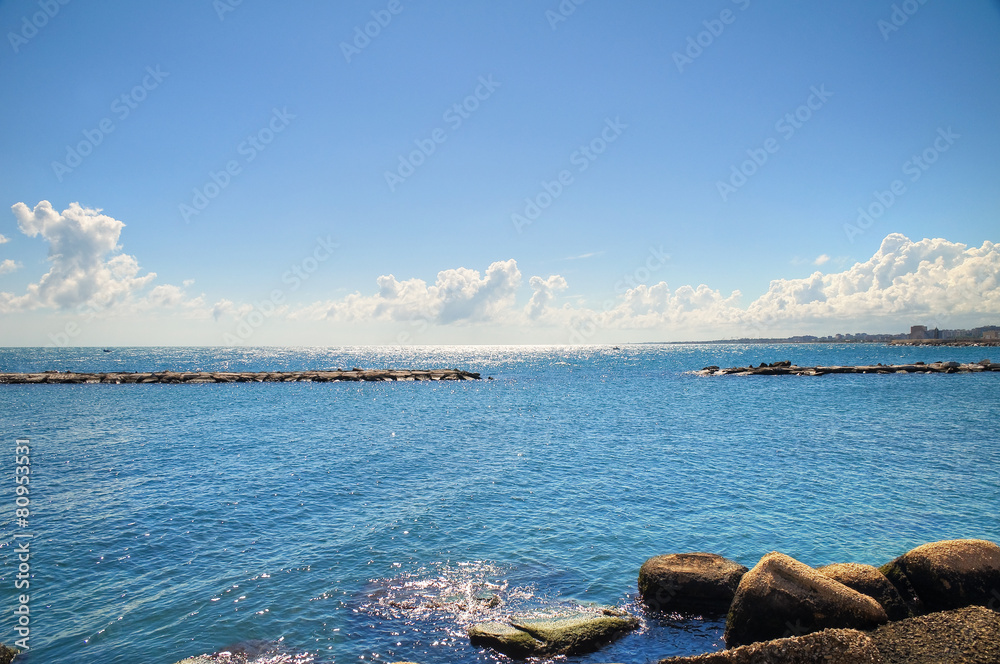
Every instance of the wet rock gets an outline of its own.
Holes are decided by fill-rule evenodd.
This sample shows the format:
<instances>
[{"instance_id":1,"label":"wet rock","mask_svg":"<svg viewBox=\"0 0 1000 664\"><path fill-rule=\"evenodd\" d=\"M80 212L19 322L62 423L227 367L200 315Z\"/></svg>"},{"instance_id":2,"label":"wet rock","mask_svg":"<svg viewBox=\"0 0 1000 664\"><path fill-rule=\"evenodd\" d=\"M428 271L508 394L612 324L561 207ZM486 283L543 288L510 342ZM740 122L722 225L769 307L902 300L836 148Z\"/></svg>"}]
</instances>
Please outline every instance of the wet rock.
<instances>
[{"instance_id":1,"label":"wet rock","mask_svg":"<svg viewBox=\"0 0 1000 664\"><path fill-rule=\"evenodd\" d=\"M1000 605L1000 546L987 540L966 539L941 541L922 545L884 565L878 570L889 579L908 603L915 614L959 608L974 605L986 606Z\"/></svg>"},{"instance_id":2,"label":"wet rock","mask_svg":"<svg viewBox=\"0 0 1000 664\"><path fill-rule=\"evenodd\" d=\"M233 644L213 654L204 654L184 659L175 664L254 664L258 662L265 662L269 664L295 664L311 662L312 658L304 660L282 651L280 644L276 641L256 640L248 640Z\"/></svg>"},{"instance_id":3,"label":"wet rock","mask_svg":"<svg viewBox=\"0 0 1000 664\"><path fill-rule=\"evenodd\" d=\"M512 657L519 658L534 656L572 655L591 652L638 627L638 620L632 616L605 609L601 614L581 611L545 617L513 617L508 622L492 621L475 625L468 630L471 643L477 646L486 646Z\"/></svg>"},{"instance_id":4,"label":"wet rock","mask_svg":"<svg viewBox=\"0 0 1000 664\"><path fill-rule=\"evenodd\" d=\"M524 658L534 656L540 656L544 654L544 644L526 632L516 628L507 622L491 621L474 625L467 630L472 646L485 646L514 658Z\"/></svg>"},{"instance_id":5,"label":"wet rock","mask_svg":"<svg viewBox=\"0 0 1000 664\"><path fill-rule=\"evenodd\" d=\"M474 601L487 608L495 608L501 604L501 600L500 596L490 590L483 589L476 592L472 598Z\"/></svg>"},{"instance_id":6,"label":"wet rock","mask_svg":"<svg viewBox=\"0 0 1000 664\"><path fill-rule=\"evenodd\" d=\"M9 664L20 651L9 647L4 644L0 643L0 664Z\"/></svg>"},{"instance_id":7,"label":"wet rock","mask_svg":"<svg viewBox=\"0 0 1000 664\"><path fill-rule=\"evenodd\" d=\"M748 571L746 567L719 555L699 552L655 556L644 562L639 571L638 588L644 603L651 609L660 611L724 613L728 611L741 578Z\"/></svg>"},{"instance_id":8,"label":"wet rock","mask_svg":"<svg viewBox=\"0 0 1000 664\"><path fill-rule=\"evenodd\" d=\"M909 609L896 587L876 568L872 566L853 563L837 563L816 568L823 574L842 584L874 599L883 607L890 621L900 620L910 617Z\"/></svg>"},{"instance_id":9,"label":"wet rock","mask_svg":"<svg viewBox=\"0 0 1000 664\"><path fill-rule=\"evenodd\" d=\"M719 652L687 657L676 657L660 660L659 664L881 664L879 653L871 638L863 632L851 629L828 629L807 635L780 639L746 645Z\"/></svg>"},{"instance_id":10,"label":"wet rock","mask_svg":"<svg viewBox=\"0 0 1000 664\"><path fill-rule=\"evenodd\" d=\"M773 552L763 557L757 565L745 574L741 580L728 615L724 638L728 648L788 636L805 634L828 628L871 629L888 620L885 610L872 598L855 591L808 566L784 554Z\"/></svg>"},{"instance_id":11,"label":"wet rock","mask_svg":"<svg viewBox=\"0 0 1000 664\"><path fill-rule=\"evenodd\" d=\"M997 664L1000 660L1000 614L982 607L967 607L962 609L934 613L887 624L876 629L870 635L881 656L883 664Z\"/></svg>"}]
</instances>

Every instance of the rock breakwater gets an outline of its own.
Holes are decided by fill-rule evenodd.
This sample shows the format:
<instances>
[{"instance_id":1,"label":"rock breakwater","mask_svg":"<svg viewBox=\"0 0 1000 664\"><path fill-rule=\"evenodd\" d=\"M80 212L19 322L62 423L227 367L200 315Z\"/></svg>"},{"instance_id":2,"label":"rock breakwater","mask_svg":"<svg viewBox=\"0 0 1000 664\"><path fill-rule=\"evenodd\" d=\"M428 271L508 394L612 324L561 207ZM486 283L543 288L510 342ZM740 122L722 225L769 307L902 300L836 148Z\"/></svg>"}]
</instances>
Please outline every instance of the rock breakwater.
<instances>
[{"instance_id":1,"label":"rock breakwater","mask_svg":"<svg viewBox=\"0 0 1000 664\"><path fill-rule=\"evenodd\" d=\"M1000 649L1000 546L988 540L967 539L935 542L917 547L879 568L851 563L839 563L813 568L777 551L766 554L754 567L741 575L727 615L724 638L727 651L661 660L660 664L907 664L997 664ZM706 584L718 576L710 566L702 565L704 571L687 564L684 572L689 576L703 575ZM663 604L643 594L644 603L652 610L685 610L682 603ZM663 557L652 557L644 566Z\"/></svg>"},{"instance_id":2,"label":"rock breakwater","mask_svg":"<svg viewBox=\"0 0 1000 664\"><path fill-rule=\"evenodd\" d=\"M169 371L151 372L114 372L94 373L47 371L39 373L0 373L0 384L190 384L268 382L347 382L480 380L480 374L457 369L401 370L361 369L351 369L262 372L210 372L204 371L182 372Z\"/></svg>"},{"instance_id":3,"label":"rock breakwater","mask_svg":"<svg viewBox=\"0 0 1000 664\"><path fill-rule=\"evenodd\" d=\"M709 366L689 373L703 376L746 375L794 375L817 376L831 374L889 374L912 373L963 373L1000 372L1000 364L993 364L988 358L974 363L962 363L950 361L926 363L916 362L911 364L885 365L880 363L875 365L827 366L798 366L787 360L768 364L762 363L758 366L721 368L717 366Z\"/></svg>"}]
</instances>

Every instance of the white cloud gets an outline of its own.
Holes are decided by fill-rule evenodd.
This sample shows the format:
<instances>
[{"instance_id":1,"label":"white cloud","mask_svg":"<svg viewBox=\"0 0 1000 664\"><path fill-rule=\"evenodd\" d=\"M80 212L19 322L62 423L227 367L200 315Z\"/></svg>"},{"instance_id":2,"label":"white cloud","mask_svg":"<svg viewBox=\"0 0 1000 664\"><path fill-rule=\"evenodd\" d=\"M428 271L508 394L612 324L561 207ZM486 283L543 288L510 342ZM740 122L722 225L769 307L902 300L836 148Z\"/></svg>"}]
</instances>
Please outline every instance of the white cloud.
<instances>
[{"instance_id":1,"label":"white cloud","mask_svg":"<svg viewBox=\"0 0 1000 664\"><path fill-rule=\"evenodd\" d=\"M124 223L93 209L85 208L74 202L59 214L48 201L42 201L32 210L22 203L15 204L12 209L21 231L29 237L40 237L49 244L50 269L35 283L29 284L23 296L0 291L0 312L13 312L41 308L78 312L89 322L97 317L128 316L137 314L178 313L184 318L209 318L213 312L206 304L203 296L191 297L183 290L194 282L188 279L182 287L167 284L150 287L156 273L141 274L136 257L122 253L119 242ZM0 274L21 267L8 258L0 264Z\"/></svg>"},{"instance_id":2,"label":"white cloud","mask_svg":"<svg viewBox=\"0 0 1000 664\"><path fill-rule=\"evenodd\" d=\"M43 307L66 309L84 305L105 309L126 298L135 291L142 288L155 278L155 273L139 276L139 265L134 257L120 252L118 243L123 223L94 209L84 208L75 203L61 213L56 212L48 201L41 201L32 211L22 202L11 206L20 229L28 237L40 236L49 243L49 260L52 268L36 282L29 285L24 295L16 296L10 293L0 293L0 310L21 310Z\"/></svg>"},{"instance_id":3,"label":"white cloud","mask_svg":"<svg viewBox=\"0 0 1000 664\"><path fill-rule=\"evenodd\" d=\"M716 338L735 336L783 336L823 330L822 334L848 330L892 331L926 321L981 321L1000 313L1000 247L991 242L971 248L942 239L912 240L892 233L870 259L831 273L816 272L802 279L775 279L761 296L745 305L740 290L726 294L705 284L671 287L665 282L637 286L597 307L572 292L563 275L530 276L526 290L516 260L496 261L481 271L464 267L441 270L432 285L419 278L398 279L392 274L376 277L373 293L357 292L305 306L284 303L265 312L268 320L291 336L275 338L291 344L305 326L324 338L332 330L393 330L419 322L422 330L431 325L453 340L458 329L474 338L482 331L557 342L619 339L625 330L645 340ZM222 298L210 306L203 295L191 296L186 291L193 283L152 285L155 273L141 274L137 259L123 252L119 242L124 223L75 203L59 214L44 200L31 211L21 202L12 207L22 233L48 241L50 269L20 296L0 292L0 313L40 308L89 310L91 317L134 316L149 321L165 315L207 322L205 342L212 343L225 319L242 319L254 310L255 304ZM0 275L21 266L8 258L0 263ZM825 254L811 261L817 265L843 264Z\"/></svg>"},{"instance_id":4,"label":"white cloud","mask_svg":"<svg viewBox=\"0 0 1000 664\"><path fill-rule=\"evenodd\" d=\"M398 281L393 274L377 277L378 292L368 297L357 292L339 300L314 304L294 314L295 318L326 318L344 321L384 320L403 321L421 320L442 325L496 321L509 315L513 308L517 291L521 282L521 274L514 260L491 263L483 277L478 271L462 267L439 272L433 286L418 278Z\"/></svg>"},{"instance_id":5,"label":"white cloud","mask_svg":"<svg viewBox=\"0 0 1000 664\"><path fill-rule=\"evenodd\" d=\"M532 277L527 281L532 293L526 306L517 308L514 296L522 276L513 260L492 264L482 279L477 271L464 268L442 271L433 287L419 279L397 280L392 274L378 277L379 290L374 296L355 293L341 299L315 304L292 313L290 317L362 322L419 320L438 325L457 323L497 323L531 329L565 328L567 340L580 330L638 330L660 338L704 338L708 336L765 336L801 333L806 326L820 324L831 334L849 321L904 326L930 315L942 320L950 316L1000 314L1000 247L987 241L978 249L940 239L926 239L916 243L897 233L886 237L876 255L843 271L829 274L818 271L802 279L774 279L765 293L744 307L740 290L727 295L706 285L671 287L665 282L633 288L600 309L577 303L554 307L557 294L570 288L563 276ZM575 335L580 341L597 336L593 333Z\"/></svg>"},{"instance_id":6,"label":"white cloud","mask_svg":"<svg viewBox=\"0 0 1000 664\"><path fill-rule=\"evenodd\" d=\"M533 293L525 309L525 313L529 320L538 320L555 298L555 294L568 288L568 284L562 276L552 275L546 279L536 276L530 277L529 284Z\"/></svg>"},{"instance_id":7,"label":"white cloud","mask_svg":"<svg viewBox=\"0 0 1000 664\"><path fill-rule=\"evenodd\" d=\"M6 237L2 234L0 234L0 244L2 244L6 243L10 241L10 239Z\"/></svg>"},{"instance_id":8,"label":"white cloud","mask_svg":"<svg viewBox=\"0 0 1000 664\"><path fill-rule=\"evenodd\" d=\"M768 319L839 319L857 317L982 314L1000 313L1000 248L989 240L978 249L940 239L924 239L915 243L900 234L891 234L884 239L878 251L870 260L856 264L842 272L824 275L818 272L804 279L772 281L767 293L750 305L748 312Z\"/></svg>"}]
</instances>

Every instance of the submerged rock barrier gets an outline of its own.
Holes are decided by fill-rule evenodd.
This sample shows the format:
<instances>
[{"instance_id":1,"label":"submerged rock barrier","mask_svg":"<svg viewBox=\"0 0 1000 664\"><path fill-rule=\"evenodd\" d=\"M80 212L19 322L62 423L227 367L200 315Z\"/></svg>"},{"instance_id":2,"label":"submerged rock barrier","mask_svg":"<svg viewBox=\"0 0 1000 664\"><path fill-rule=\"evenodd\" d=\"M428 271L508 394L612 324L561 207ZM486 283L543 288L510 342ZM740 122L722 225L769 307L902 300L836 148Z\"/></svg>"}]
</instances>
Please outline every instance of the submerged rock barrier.
<instances>
[{"instance_id":1,"label":"submerged rock barrier","mask_svg":"<svg viewBox=\"0 0 1000 664\"><path fill-rule=\"evenodd\" d=\"M991 363L987 358L975 363L961 363L952 361L927 363L917 362L911 364L889 365L880 364L872 365L831 366L798 366L787 360L768 364L762 363L758 366L721 368L713 365L690 373L703 376L746 375L794 375L817 376L829 374L889 374L912 373L959 373L1000 372L1000 364Z\"/></svg>"},{"instance_id":2,"label":"submerged rock barrier","mask_svg":"<svg viewBox=\"0 0 1000 664\"><path fill-rule=\"evenodd\" d=\"M959 347L989 347L1000 346L1000 340L994 339L970 339L960 340L938 339L895 339L888 342L890 346L936 346Z\"/></svg>"},{"instance_id":3,"label":"submerged rock barrier","mask_svg":"<svg viewBox=\"0 0 1000 664\"><path fill-rule=\"evenodd\" d=\"M183 384L273 382L302 382L415 381L480 380L480 374L457 369L399 370L364 369L351 369L261 372L243 372L207 371L181 372L170 371L152 372L116 372L94 373L47 371L39 373L0 373L0 384Z\"/></svg>"}]
</instances>

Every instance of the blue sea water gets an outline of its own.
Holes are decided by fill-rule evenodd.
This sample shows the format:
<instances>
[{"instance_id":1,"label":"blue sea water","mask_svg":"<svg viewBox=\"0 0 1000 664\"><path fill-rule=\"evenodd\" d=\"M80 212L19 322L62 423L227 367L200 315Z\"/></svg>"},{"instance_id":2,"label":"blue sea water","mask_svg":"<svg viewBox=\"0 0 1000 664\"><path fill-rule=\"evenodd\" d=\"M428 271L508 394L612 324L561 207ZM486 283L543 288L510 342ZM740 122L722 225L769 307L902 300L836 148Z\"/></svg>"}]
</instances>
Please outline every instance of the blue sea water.
<instances>
[{"instance_id":1,"label":"blue sea water","mask_svg":"<svg viewBox=\"0 0 1000 664\"><path fill-rule=\"evenodd\" d=\"M996 424L1000 419L1000 374L831 375L822 377L698 377L685 372L711 364L730 366L789 359L801 365L982 359L998 349L813 344L585 347L132 348L0 349L0 371L83 370L284 370L318 368L463 368L495 380L430 383L278 383L203 385L0 385L2 556L0 642L13 643L17 601L14 533L30 533L30 662L170 663L247 640L276 641L285 653L313 662L394 661L492 663L506 658L470 645L464 631L475 621L556 605L596 604L621 606L642 619L641 630L592 655L567 658L572 662L649 662L666 656L720 649L723 624L718 619L646 613L637 600L636 572L647 557L670 552L715 551L751 567L766 552L779 550L811 565L851 561L878 565L926 541L971 537L1000 541L1000 460ZM31 440L30 526L19 528L14 517L14 447L17 437ZM498 607L482 601L485 592L501 599Z\"/></svg>"}]
</instances>

